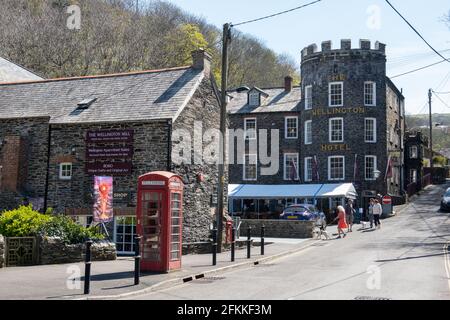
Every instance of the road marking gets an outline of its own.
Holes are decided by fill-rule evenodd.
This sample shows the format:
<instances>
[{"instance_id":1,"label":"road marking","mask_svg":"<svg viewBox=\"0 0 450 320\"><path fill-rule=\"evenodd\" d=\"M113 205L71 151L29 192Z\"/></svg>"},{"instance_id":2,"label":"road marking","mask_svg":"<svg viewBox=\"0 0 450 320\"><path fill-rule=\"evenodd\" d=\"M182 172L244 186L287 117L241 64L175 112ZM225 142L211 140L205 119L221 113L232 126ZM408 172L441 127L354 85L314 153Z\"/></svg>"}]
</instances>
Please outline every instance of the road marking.
<instances>
[{"instance_id":1,"label":"road marking","mask_svg":"<svg viewBox=\"0 0 450 320\"><path fill-rule=\"evenodd\" d=\"M447 276L447 280L449 289L450 291L450 258L448 253L449 243L448 241L443 247L444 253L444 263Z\"/></svg>"}]
</instances>

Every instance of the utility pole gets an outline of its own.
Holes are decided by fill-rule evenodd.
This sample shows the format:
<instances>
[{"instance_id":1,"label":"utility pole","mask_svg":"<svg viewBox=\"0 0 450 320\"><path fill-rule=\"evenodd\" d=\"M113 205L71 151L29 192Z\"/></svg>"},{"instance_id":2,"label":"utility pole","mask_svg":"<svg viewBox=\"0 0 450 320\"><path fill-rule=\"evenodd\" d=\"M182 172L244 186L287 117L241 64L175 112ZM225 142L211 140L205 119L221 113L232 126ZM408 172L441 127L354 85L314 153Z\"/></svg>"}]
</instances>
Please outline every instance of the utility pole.
<instances>
[{"instance_id":1,"label":"utility pole","mask_svg":"<svg viewBox=\"0 0 450 320\"><path fill-rule=\"evenodd\" d=\"M429 126L430 130L429 135L429 140L430 158L431 156L430 163L430 167L433 168L433 148L432 131L433 127L432 126L432 89L429 89L428 95L429 101Z\"/></svg>"},{"instance_id":2,"label":"utility pole","mask_svg":"<svg viewBox=\"0 0 450 320\"><path fill-rule=\"evenodd\" d=\"M231 32L230 34L231 27L229 23L223 25L222 65L221 86L221 103L220 124L220 128L222 139L218 169L219 172L218 177L218 199L216 223L218 232L217 235L217 244L218 252L221 253L223 238L223 223L224 201L224 190L225 178L224 171L227 151L226 148L226 142L227 106L227 86L228 64L228 45L231 38Z\"/></svg>"}]
</instances>

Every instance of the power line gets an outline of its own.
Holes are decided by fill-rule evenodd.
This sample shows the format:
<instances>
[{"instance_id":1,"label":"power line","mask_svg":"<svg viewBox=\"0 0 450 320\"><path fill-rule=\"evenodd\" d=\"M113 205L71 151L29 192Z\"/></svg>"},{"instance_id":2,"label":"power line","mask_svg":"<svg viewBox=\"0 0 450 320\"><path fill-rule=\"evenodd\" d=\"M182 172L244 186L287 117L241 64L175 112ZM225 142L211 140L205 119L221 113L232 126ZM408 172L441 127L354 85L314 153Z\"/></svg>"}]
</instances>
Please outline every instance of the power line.
<instances>
[{"instance_id":1,"label":"power line","mask_svg":"<svg viewBox=\"0 0 450 320\"><path fill-rule=\"evenodd\" d=\"M434 92L434 93L442 95L440 94L450 94L450 92Z\"/></svg>"},{"instance_id":2,"label":"power line","mask_svg":"<svg viewBox=\"0 0 450 320\"><path fill-rule=\"evenodd\" d=\"M385 0L392 9L402 18L417 35L427 44L430 49L431 49L439 56L445 61L449 62L450 64L450 60L449 60L446 58L433 47L429 44L427 40L415 29L407 19L403 17L403 15L388 1L390 0Z\"/></svg>"},{"instance_id":3,"label":"power line","mask_svg":"<svg viewBox=\"0 0 450 320\"><path fill-rule=\"evenodd\" d=\"M440 100L443 104L443 105L447 107L448 108L450 108L450 107L447 103L442 100L444 99L441 99L439 95L434 91L432 91L435 97L437 97L439 101Z\"/></svg>"},{"instance_id":4,"label":"power line","mask_svg":"<svg viewBox=\"0 0 450 320\"><path fill-rule=\"evenodd\" d=\"M321 0L317 0L312 2L311 2L304 5L287 10L277 13L259 18L246 21L235 24L231 24L231 27L235 27L238 26L255 22L270 18L280 15L288 13L293 11L298 10L305 7L310 6L317 3L323 1Z\"/></svg>"},{"instance_id":5,"label":"power line","mask_svg":"<svg viewBox=\"0 0 450 320\"><path fill-rule=\"evenodd\" d=\"M447 59L425 66L420 68L419 68L403 73L390 77L390 79L393 79L402 76L410 74L428 68L442 63L448 61Z\"/></svg>"}]
</instances>

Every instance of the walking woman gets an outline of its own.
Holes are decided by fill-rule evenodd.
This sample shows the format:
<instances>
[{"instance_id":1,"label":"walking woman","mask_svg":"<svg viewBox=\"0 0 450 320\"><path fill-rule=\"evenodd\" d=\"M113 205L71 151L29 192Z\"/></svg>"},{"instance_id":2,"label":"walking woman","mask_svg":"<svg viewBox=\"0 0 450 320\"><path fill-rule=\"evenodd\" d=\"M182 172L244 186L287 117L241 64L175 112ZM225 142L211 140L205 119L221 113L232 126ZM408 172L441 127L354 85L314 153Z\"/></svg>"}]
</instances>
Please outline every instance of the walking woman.
<instances>
[{"instance_id":1,"label":"walking woman","mask_svg":"<svg viewBox=\"0 0 450 320\"><path fill-rule=\"evenodd\" d=\"M343 206L338 206L337 209L338 214L336 218L335 218L333 222L337 220L338 220L338 237L336 238L341 238L341 234L342 232L344 239L346 235L345 231L343 230L348 228L348 226L346 220L346 215L345 210Z\"/></svg>"},{"instance_id":2,"label":"walking woman","mask_svg":"<svg viewBox=\"0 0 450 320\"><path fill-rule=\"evenodd\" d=\"M368 212L368 216L370 224L370 227L372 230L374 222L373 208L375 204L375 200L372 198L371 197L369 204Z\"/></svg>"},{"instance_id":3,"label":"walking woman","mask_svg":"<svg viewBox=\"0 0 450 320\"><path fill-rule=\"evenodd\" d=\"M380 229L381 228L380 217L382 213L382 207L379 200L377 199L375 199L375 203L372 210L373 212L374 219L375 223L375 227L376 229Z\"/></svg>"}]
</instances>

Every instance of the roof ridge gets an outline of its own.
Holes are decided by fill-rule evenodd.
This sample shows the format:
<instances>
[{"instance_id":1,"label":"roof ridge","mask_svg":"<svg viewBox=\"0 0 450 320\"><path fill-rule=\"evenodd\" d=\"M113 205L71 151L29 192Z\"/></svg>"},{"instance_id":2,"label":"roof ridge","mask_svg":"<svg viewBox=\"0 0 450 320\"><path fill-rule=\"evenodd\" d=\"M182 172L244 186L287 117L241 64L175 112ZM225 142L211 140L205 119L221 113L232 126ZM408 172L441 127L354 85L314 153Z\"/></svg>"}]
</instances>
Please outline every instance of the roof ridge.
<instances>
[{"instance_id":1,"label":"roof ridge","mask_svg":"<svg viewBox=\"0 0 450 320\"><path fill-rule=\"evenodd\" d=\"M38 80L22 81L12 82L0 83L0 86L13 85L27 84L42 83L54 82L75 80L105 78L127 76L145 74L161 72L174 71L187 69L192 67L190 66L183 66L181 67L176 67L150 70L134 71L121 73L117 73L98 75L81 76L71 77L58 78Z\"/></svg>"}]
</instances>

